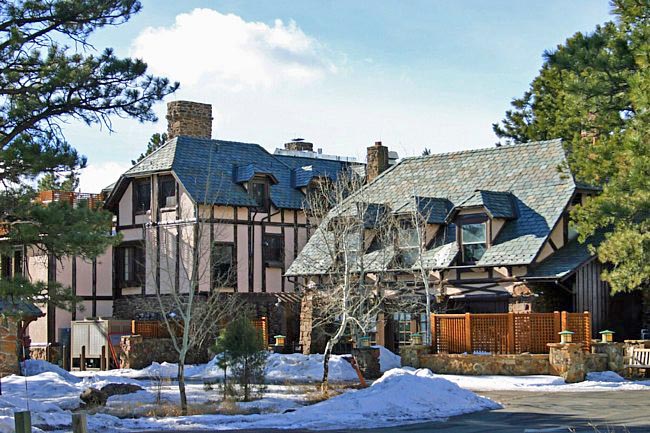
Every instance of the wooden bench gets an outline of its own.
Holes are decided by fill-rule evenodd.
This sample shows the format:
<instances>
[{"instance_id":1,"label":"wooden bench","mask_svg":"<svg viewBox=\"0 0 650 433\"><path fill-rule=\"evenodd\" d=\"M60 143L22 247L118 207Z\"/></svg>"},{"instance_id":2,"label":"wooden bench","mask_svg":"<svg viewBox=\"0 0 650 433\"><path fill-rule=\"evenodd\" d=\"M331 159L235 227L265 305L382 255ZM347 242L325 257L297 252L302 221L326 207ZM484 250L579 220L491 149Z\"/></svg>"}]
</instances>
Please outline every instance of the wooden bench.
<instances>
[{"instance_id":1,"label":"wooden bench","mask_svg":"<svg viewBox=\"0 0 650 433\"><path fill-rule=\"evenodd\" d=\"M626 366L631 373L633 369L634 370L645 370L646 374L650 369L650 349L638 348L633 348L632 355L629 359L628 365Z\"/></svg>"}]
</instances>

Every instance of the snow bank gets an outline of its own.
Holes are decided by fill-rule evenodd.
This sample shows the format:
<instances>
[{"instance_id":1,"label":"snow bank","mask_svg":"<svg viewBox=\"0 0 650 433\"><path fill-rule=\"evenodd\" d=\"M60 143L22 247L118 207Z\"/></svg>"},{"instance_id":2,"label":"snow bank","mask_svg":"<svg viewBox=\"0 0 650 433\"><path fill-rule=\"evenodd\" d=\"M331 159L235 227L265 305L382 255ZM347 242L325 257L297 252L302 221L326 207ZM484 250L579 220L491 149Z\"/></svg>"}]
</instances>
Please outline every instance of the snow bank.
<instances>
[{"instance_id":1,"label":"snow bank","mask_svg":"<svg viewBox=\"0 0 650 433\"><path fill-rule=\"evenodd\" d=\"M323 429L338 428L366 428L438 420L457 415L501 407L496 402L477 395L433 374L427 369L416 370L404 368L390 370L368 388L353 392L348 392L315 405L302 408L293 413L285 415L292 426Z\"/></svg>"},{"instance_id":2,"label":"snow bank","mask_svg":"<svg viewBox=\"0 0 650 433\"><path fill-rule=\"evenodd\" d=\"M391 351L380 345L375 345L374 348L378 348L380 351L379 361L380 363L380 370L382 373L394 368L401 368L401 356L397 355Z\"/></svg>"},{"instance_id":3,"label":"snow bank","mask_svg":"<svg viewBox=\"0 0 650 433\"><path fill-rule=\"evenodd\" d=\"M46 372L50 372L55 373L61 377L65 380L72 383L78 382L82 381L81 380L67 371L57 365L51 363L43 360L33 360L29 359L31 360L26 360L23 364L23 371L26 376L34 376Z\"/></svg>"},{"instance_id":4,"label":"snow bank","mask_svg":"<svg viewBox=\"0 0 650 433\"><path fill-rule=\"evenodd\" d=\"M284 355L280 354L272 354L268 357L265 369L265 376L268 381L275 382L287 381L296 382L314 382L322 380L323 372L323 355L318 354L306 355L296 353ZM339 355L331 355L329 363L329 380L334 382L351 381L358 381L357 375L354 369L349 362Z\"/></svg>"}]
</instances>

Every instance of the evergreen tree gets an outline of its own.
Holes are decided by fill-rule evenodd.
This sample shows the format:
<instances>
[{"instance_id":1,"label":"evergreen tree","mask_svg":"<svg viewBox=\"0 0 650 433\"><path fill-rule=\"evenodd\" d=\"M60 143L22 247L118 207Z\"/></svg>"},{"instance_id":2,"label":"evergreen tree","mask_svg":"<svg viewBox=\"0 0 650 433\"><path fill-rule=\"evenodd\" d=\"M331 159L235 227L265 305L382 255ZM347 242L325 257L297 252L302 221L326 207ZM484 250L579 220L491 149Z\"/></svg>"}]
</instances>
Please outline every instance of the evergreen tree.
<instances>
[{"instance_id":1,"label":"evergreen tree","mask_svg":"<svg viewBox=\"0 0 650 433\"><path fill-rule=\"evenodd\" d=\"M37 189L39 192L44 191L58 191L73 192L79 187L79 179L75 172L72 172L64 176L60 176L53 173L47 173L39 179Z\"/></svg>"},{"instance_id":2,"label":"evergreen tree","mask_svg":"<svg viewBox=\"0 0 650 433\"><path fill-rule=\"evenodd\" d=\"M63 136L62 125L71 120L80 120L89 125L101 124L111 130L111 116L131 117L143 122L156 120L152 105L177 89L178 84L147 74L147 65L140 60L116 57L110 47L97 54L87 40L97 29L123 24L142 8L138 0L46 0L38 1L15 0L0 2L0 228L3 240L0 244L0 254L10 252L13 245L32 246L59 257L72 254L86 258L96 257L114 240L110 235L112 219L110 213L57 203L45 207L33 202L35 191L28 184L45 173L43 185L74 189L75 172L85 166L86 161ZM59 183L53 177L62 173L69 177L71 184ZM21 282L24 294L39 292L36 286L28 288Z\"/></svg>"},{"instance_id":3,"label":"evergreen tree","mask_svg":"<svg viewBox=\"0 0 650 433\"><path fill-rule=\"evenodd\" d=\"M132 160L132 165L134 165L159 148L165 143L167 142L168 137L166 133L154 133L150 138L145 152L140 154L140 155L136 160Z\"/></svg>"},{"instance_id":4,"label":"evergreen tree","mask_svg":"<svg viewBox=\"0 0 650 433\"><path fill-rule=\"evenodd\" d=\"M590 34L577 33L552 52L546 52L544 65L524 96L512 102L513 109L507 112L504 121L493 126L497 136L508 141L521 142L562 137L569 153L569 163L577 180L602 187L602 193L577 208L573 214L582 241L591 241L595 234L604 234L603 241L592 247L602 261L610 265L603 275L615 292L648 288L650 281L650 50L650 0L616 0L612 2L615 20L598 27Z\"/></svg>"}]
</instances>

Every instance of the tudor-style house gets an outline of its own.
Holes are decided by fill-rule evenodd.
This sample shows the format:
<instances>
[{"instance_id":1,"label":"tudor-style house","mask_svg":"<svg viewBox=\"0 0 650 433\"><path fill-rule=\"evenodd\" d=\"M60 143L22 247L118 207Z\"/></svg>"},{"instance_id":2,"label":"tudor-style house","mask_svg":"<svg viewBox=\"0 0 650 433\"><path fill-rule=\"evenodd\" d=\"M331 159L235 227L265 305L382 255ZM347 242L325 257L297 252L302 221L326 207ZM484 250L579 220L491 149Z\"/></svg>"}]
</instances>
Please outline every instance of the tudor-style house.
<instances>
[{"instance_id":1,"label":"tudor-style house","mask_svg":"<svg viewBox=\"0 0 650 433\"><path fill-rule=\"evenodd\" d=\"M283 275L310 236L310 227L302 210L306 190L317 182L335 181L340 172L357 163L351 158L323 155L320 150L314 153L312 144L297 138L272 154L257 144L212 139L212 114L210 105L184 101L168 103L168 142L120 176L104 205L116 214L116 231L122 235L122 243L114 249L113 272L114 317L126 319L152 319L158 314L157 290L183 292L189 291L191 267L200 292L217 288L247 297L260 315L269 318L271 335L281 333L293 340L298 316L291 317L298 304L293 281ZM199 250L198 259L193 261L191 252Z\"/></svg>"},{"instance_id":2,"label":"tudor-style house","mask_svg":"<svg viewBox=\"0 0 650 433\"><path fill-rule=\"evenodd\" d=\"M601 280L602 266L590 252L587 245L579 243L569 217L572 207L597 191L576 182L567 168L567 161L561 140L549 141L406 158L376 178L358 193L358 200L396 215L408 213L409 207L427 208L425 250L417 260L409 255L410 244L397 249L388 244L384 268L391 278L383 278L395 286L423 284L414 278L421 266L435 294L434 311L482 313L516 311L591 311L593 331L616 325L609 318L617 317L619 334L637 336L642 304L622 295L610 296L607 284ZM323 253L322 237L316 232L286 273L303 285L317 289L325 281L336 260ZM426 329L426 315L393 311L378 317L375 341L395 350L408 341L411 332ZM380 254L373 239L364 239L366 263ZM371 227L366 227L365 237L376 236ZM317 230L327 231L331 225L322 224ZM329 215L337 215L340 209L336 206ZM622 330L621 324L627 321L630 327ZM308 339L301 335L306 346Z\"/></svg>"}]
</instances>

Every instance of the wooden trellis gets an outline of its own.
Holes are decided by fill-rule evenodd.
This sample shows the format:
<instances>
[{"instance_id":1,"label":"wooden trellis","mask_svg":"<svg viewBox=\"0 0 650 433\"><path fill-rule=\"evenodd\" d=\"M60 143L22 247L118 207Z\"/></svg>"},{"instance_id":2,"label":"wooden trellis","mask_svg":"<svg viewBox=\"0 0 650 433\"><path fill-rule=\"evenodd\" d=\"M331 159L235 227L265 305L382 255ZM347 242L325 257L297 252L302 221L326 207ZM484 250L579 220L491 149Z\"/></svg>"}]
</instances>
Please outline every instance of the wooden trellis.
<instances>
[{"instance_id":1,"label":"wooden trellis","mask_svg":"<svg viewBox=\"0 0 650 433\"><path fill-rule=\"evenodd\" d=\"M553 313L507 313L485 314L432 314L431 321L432 340L434 352L441 353L491 353L495 354L548 353L547 343L560 342L559 331L566 330L574 332L573 342L581 343L586 351L590 350L591 335L590 312L579 313L555 312Z\"/></svg>"}]
</instances>

